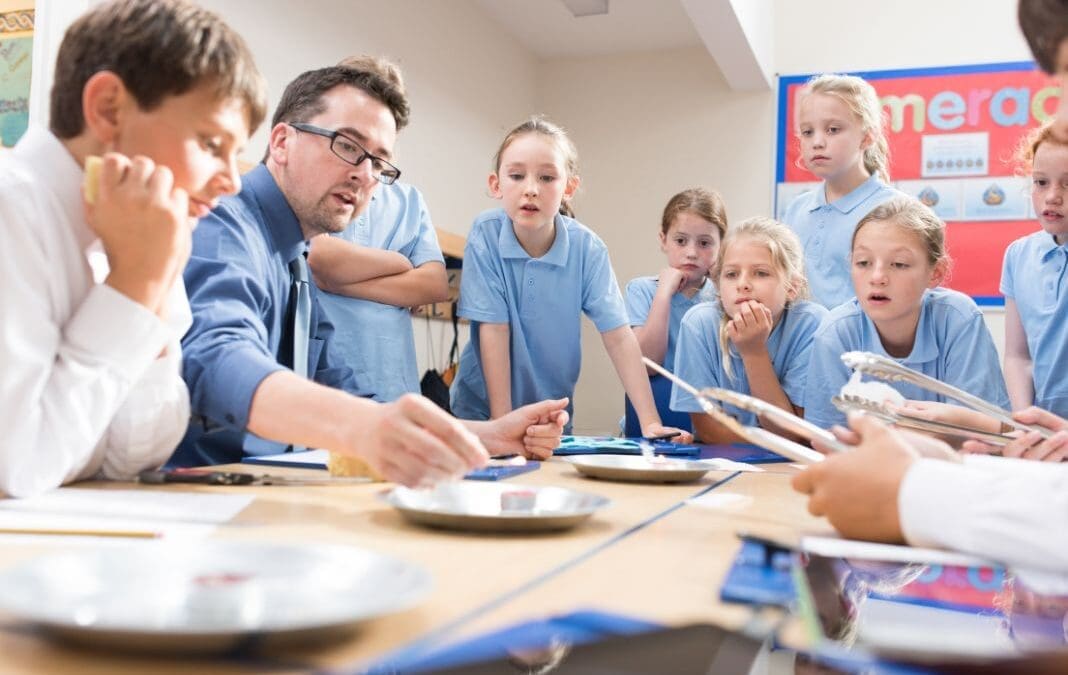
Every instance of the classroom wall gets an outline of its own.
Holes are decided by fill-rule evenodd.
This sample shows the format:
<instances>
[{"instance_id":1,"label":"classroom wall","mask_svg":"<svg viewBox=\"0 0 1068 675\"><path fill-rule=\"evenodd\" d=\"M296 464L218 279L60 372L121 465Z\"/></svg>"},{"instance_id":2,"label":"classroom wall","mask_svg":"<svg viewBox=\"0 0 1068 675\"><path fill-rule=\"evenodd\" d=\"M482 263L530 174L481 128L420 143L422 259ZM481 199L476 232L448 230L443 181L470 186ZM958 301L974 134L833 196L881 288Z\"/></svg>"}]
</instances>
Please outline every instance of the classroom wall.
<instances>
[{"instance_id":1,"label":"classroom wall","mask_svg":"<svg viewBox=\"0 0 1068 675\"><path fill-rule=\"evenodd\" d=\"M880 0L819 0L815 2L798 2L794 0L774 0L775 20L774 54L776 73L791 74L830 71L872 70L1028 60L1032 58L1017 24L1016 15L1017 0L899 0L895 2Z\"/></svg>"}]
</instances>

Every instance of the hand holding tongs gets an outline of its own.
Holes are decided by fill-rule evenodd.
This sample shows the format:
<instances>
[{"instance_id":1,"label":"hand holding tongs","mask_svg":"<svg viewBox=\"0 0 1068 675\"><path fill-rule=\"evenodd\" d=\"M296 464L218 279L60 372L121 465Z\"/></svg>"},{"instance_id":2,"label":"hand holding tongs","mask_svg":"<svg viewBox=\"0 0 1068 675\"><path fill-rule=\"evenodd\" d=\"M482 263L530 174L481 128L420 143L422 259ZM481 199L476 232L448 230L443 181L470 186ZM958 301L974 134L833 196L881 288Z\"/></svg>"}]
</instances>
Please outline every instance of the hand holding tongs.
<instances>
[{"instance_id":1,"label":"hand holding tongs","mask_svg":"<svg viewBox=\"0 0 1068 675\"><path fill-rule=\"evenodd\" d=\"M653 361L643 357L644 363L688 392L698 401L704 412L737 435L754 444L758 445L797 462L808 464L822 461L825 457L821 453L759 427L744 425L708 398L709 392L723 393L731 395L729 402L757 414L765 414L783 426L811 440L818 440L837 452L849 450L849 446L841 443L829 432L791 414L752 397L719 389L707 389L702 392Z\"/></svg>"},{"instance_id":2,"label":"hand holding tongs","mask_svg":"<svg viewBox=\"0 0 1068 675\"><path fill-rule=\"evenodd\" d=\"M914 371L887 357L867 352L852 351L841 354L841 361L852 369L873 377L888 381L902 381L958 401L977 411L981 412L1014 428L1026 431L1037 431L1045 438L1049 438L1053 433L1042 427L1024 424L1015 420L1010 412L958 388L918 372Z\"/></svg>"},{"instance_id":3,"label":"hand holding tongs","mask_svg":"<svg viewBox=\"0 0 1068 675\"><path fill-rule=\"evenodd\" d=\"M1016 439L1010 436L946 422L925 419L902 412L892 411L883 404L855 395L842 394L831 398L832 404L840 411L847 414L851 412L862 412L873 416L882 421L900 428L979 441L997 447L1001 447Z\"/></svg>"}]
</instances>

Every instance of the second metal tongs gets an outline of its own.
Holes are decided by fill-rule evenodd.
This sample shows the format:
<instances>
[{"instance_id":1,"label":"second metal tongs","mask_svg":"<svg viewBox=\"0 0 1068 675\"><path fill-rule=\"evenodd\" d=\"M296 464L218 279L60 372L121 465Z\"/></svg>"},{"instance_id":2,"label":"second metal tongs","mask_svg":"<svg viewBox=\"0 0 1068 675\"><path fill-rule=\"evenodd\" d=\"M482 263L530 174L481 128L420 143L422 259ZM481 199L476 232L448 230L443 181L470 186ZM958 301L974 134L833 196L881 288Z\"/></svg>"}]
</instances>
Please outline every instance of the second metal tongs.
<instances>
[{"instance_id":1,"label":"second metal tongs","mask_svg":"<svg viewBox=\"0 0 1068 675\"><path fill-rule=\"evenodd\" d=\"M975 440L997 447L1002 447L1012 441L1014 437L950 423L924 419L902 412L891 410L884 404L854 395L841 394L831 398L832 404L842 413L860 412L874 416L882 421L900 428L944 436Z\"/></svg>"},{"instance_id":2,"label":"second metal tongs","mask_svg":"<svg viewBox=\"0 0 1068 675\"><path fill-rule=\"evenodd\" d=\"M744 425L713 402L710 397L727 402L760 415L765 414L782 426L810 440L818 440L834 451L838 452L850 450L849 446L841 443L830 433L798 417L752 397L722 389L708 389L700 391L654 361L643 357L644 363L650 368L663 375L693 396L698 402L704 412L734 433L747 441L765 448L797 462L809 464L823 461L824 455L819 452L759 427ZM729 394L730 398L719 399L718 393Z\"/></svg>"},{"instance_id":3,"label":"second metal tongs","mask_svg":"<svg viewBox=\"0 0 1068 675\"><path fill-rule=\"evenodd\" d=\"M1024 424L1015 420L1010 412L956 387L910 369L888 357L868 352L850 351L842 354L841 359L844 364L854 370L882 380L905 382L952 399L1015 428L1025 431L1037 431L1046 439L1052 435L1049 430L1036 426Z\"/></svg>"}]
</instances>

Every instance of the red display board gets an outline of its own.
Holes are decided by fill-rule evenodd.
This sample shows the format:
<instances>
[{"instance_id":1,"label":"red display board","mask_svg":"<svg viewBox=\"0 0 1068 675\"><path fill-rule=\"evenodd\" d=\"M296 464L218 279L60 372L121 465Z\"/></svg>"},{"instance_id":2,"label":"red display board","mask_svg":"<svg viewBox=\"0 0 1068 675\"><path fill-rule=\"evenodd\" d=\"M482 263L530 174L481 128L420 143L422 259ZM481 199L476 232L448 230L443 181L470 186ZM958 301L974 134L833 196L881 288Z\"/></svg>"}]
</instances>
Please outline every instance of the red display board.
<instances>
[{"instance_id":1,"label":"red display board","mask_svg":"<svg viewBox=\"0 0 1068 675\"><path fill-rule=\"evenodd\" d=\"M1010 242L1038 229L1030 202L1029 181L1012 158L1023 135L1055 113L1061 89L1031 61L985 65L853 73L869 81L877 91L887 119L887 136L891 151L890 175L894 186L928 204L946 222L949 251L954 260L953 272L946 285L973 296L980 304L1003 305L998 289L1004 251ZM780 76L776 184L776 212L780 219L790 201L803 191L815 187L817 179L799 164L799 145L793 129L797 93L810 75Z\"/></svg>"}]
</instances>

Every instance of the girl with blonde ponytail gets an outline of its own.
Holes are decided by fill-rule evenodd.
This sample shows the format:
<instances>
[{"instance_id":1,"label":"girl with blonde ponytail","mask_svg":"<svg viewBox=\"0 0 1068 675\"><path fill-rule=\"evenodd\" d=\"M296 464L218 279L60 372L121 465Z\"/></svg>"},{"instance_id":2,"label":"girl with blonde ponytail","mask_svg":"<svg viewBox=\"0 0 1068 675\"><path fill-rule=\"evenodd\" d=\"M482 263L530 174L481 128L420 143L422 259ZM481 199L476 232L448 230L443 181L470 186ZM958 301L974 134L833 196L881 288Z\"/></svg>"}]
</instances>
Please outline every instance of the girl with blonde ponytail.
<instances>
[{"instance_id":1,"label":"girl with blonde ponytail","mask_svg":"<svg viewBox=\"0 0 1068 675\"><path fill-rule=\"evenodd\" d=\"M874 88L862 78L844 75L823 74L812 78L800 89L795 108L795 132L800 145L799 163L823 182L815 189L796 198L787 209L784 220L799 235L805 254L805 265L814 300L831 309L854 297L849 270L849 242L856 224L869 211L901 193L889 186L889 149L884 130L884 113Z\"/></svg>"},{"instance_id":2,"label":"girl with blonde ponytail","mask_svg":"<svg viewBox=\"0 0 1068 675\"><path fill-rule=\"evenodd\" d=\"M755 217L729 227L711 273L718 290L718 301L697 305L683 317L676 348L675 373L696 386L726 388L750 395L802 416L811 341L827 311L823 306L806 300L808 291L800 242L788 226L769 218ZM701 407L693 397L676 387L672 393L671 409L691 413L695 434L704 443L725 443L739 440L729 430L701 412ZM765 424L750 413L726 405L727 410L746 425Z\"/></svg>"}]
</instances>

